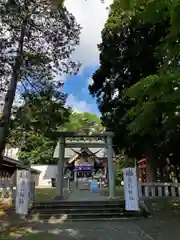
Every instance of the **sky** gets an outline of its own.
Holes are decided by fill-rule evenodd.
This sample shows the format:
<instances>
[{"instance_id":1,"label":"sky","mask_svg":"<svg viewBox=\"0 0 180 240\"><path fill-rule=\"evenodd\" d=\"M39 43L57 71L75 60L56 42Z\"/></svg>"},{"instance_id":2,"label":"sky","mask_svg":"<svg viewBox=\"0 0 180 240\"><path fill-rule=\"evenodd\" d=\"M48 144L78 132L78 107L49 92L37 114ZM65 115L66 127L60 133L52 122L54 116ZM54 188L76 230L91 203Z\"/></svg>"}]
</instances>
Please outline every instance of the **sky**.
<instances>
[{"instance_id":1,"label":"sky","mask_svg":"<svg viewBox=\"0 0 180 240\"><path fill-rule=\"evenodd\" d=\"M105 0L104 4L101 3L101 0L66 0L65 4L68 10L73 14L77 21L82 27L80 38L80 45L76 47L76 49L72 56L73 59L79 61L82 65L80 72L75 76L67 77L64 81L64 92L68 93L67 104L76 110L82 112L86 111L100 115L96 102L90 95L88 90L88 86L92 81L92 75L99 66L99 53L97 48L97 44L101 43L101 31L103 28L108 16L108 12L107 7L110 3L111 0Z\"/></svg>"}]
</instances>

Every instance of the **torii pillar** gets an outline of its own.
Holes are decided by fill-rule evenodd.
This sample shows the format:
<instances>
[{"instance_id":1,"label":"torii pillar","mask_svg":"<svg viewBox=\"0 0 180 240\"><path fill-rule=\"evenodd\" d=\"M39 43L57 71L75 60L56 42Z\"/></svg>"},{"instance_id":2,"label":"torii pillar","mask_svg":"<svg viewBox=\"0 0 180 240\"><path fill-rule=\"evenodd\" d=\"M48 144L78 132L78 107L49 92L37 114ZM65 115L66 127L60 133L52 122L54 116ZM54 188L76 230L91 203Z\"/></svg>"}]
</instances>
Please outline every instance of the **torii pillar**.
<instances>
[{"instance_id":1,"label":"torii pillar","mask_svg":"<svg viewBox=\"0 0 180 240\"><path fill-rule=\"evenodd\" d=\"M65 137L63 137L61 136L58 143L59 144L58 161L57 175L56 190L56 194L57 198L62 199L63 197L63 192L64 178L63 174L64 162L65 144Z\"/></svg>"},{"instance_id":2,"label":"torii pillar","mask_svg":"<svg viewBox=\"0 0 180 240\"><path fill-rule=\"evenodd\" d=\"M115 172L113 162L113 153L112 138L111 136L107 136L107 147L108 163L108 176L109 184L108 182L109 192L109 198L115 198Z\"/></svg>"}]
</instances>

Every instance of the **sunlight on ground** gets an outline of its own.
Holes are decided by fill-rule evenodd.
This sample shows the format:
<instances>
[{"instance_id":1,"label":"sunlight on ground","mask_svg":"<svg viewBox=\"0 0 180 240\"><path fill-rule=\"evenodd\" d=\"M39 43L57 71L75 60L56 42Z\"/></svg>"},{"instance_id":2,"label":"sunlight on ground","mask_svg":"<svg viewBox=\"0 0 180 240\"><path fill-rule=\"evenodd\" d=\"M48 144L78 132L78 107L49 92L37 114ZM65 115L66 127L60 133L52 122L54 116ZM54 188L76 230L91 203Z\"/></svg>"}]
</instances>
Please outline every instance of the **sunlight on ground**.
<instances>
[{"instance_id":1,"label":"sunlight on ground","mask_svg":"<svg viewBox=\"0 0 180 240\"><path fill-rule=\"evenodd\" d=\"M5 231L1 234L0 235L0 239L9 239L9 240L21 237L24 239L22 240L34 240L38 239L43 238L43 240L52 240L59 239L60 236L64 235L74 237L77 239L78 236L79 238L79 231L72 229L60 229L56 228L49 230L42 231L38 230L33 230L32 228L22 227L17 229L13 228L12 227L10 231Z\"/></svg>"},{"instance_id":2,"label":"sunlight on ground","mask_svg":"<svg viewBox=\"0 0 180 240\"><path fill-rule=\"evenodd\" d=\"M50 224L54 224L61 223L65 222L67 220L68 216L67 214L60 214L59 217L51 216L48 220L47 222ZM42 219L41 220L38 212L36 215L35 213L32 217L32 220L30 220L31 222L42 223L44 222Z\"/></svg>"},{"instance_id":3,"label":"sunlight on ground","mask_svg":"<svg viewBox=\"0 0 180 240\"><path fill-rule=\"evenodd\" d=\"M23 240L39 240L41 238L44 240L55 240L59 239L58 240L60 239L59 236L60 238L59 234L45 233L33 233L35 234L30 234L26 236L23 237Z\"/></svg>"},{"instance_id":4,"label":"sunlight on ground","mask_svg":"<svg viewBox=\"0 0 180 240\"><path fill-rule=\"evenodd\" d=\"M7 210L12 208L12 199L7 199L3 200L0 200L0 217L1 217L5 215Z\"/></svg>"},{"instance_id":5,"label":"sunlight on ground","mask_svg":"<svg viewBox=\"0 0 180 240\"><path fill-rule=\"evenodd\" d=\"M59 229L55 228L57 229L48 230L47 232L41 231L32 230L28 232L27 233L27 234L23 236L23 240L39 240L39 238L43 238L43 240L59 240L60 235L62 236L61 234L68 236L75 237L76 240L78 236L79 237L80 234L78 230L70 229Z\"/></svg>"},{"instance_id":6,"label":"sunlight on ground","mask_svg":"<svg viewBox=\"0 0 180 240\"><path fill-rule=\"evenodd\" d=\"M6 213L8 212L7 211L12 208L12 200L10 199L5 199L4 201L0 200L0 239L10 239L19 237L25 233L29 233L30 231L31 230L27 227L25 222L20 221L20 219L16 216L15 218L14 216L12 217ZM54 188L36 188L35 193L35 200L38 201L42 201L51 199L55 197L56 195L56 189ZM34 238L32 239L36 239L34 235L33 236ZM2 216L4 218L1 220ZM24 225L26 226L21 226ZM30 239L32 238L27 238Z\"/></svg>"}]
</instances>

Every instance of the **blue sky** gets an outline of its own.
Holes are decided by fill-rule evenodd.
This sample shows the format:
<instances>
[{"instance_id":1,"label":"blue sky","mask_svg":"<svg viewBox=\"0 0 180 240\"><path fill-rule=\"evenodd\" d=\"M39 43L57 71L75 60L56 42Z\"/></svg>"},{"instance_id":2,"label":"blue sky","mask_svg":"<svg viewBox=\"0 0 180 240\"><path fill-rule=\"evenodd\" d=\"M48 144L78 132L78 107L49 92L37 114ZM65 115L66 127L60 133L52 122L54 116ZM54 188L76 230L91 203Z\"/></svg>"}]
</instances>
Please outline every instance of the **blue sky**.
<instances>
[{"instance_id":1,"label":"blue sky","mask_svg":"<svg viewBox=\"0 0 180 240\"><path fill-rule=\"evenodd\" d=\"M73 108L77 111L82 112L86 111L94 113L100 115L96 102L96 100L91 97L88 90L88 84L92 81L91 79L92 75L99 66L99 53L97 48L97 44L101 43L101 31L103 28L108 16L108 12L107 7L113 1L109 0L105 0L105 4L102 4L101 0L87 0L89 1L81 0L66 0L65 4L67 8L75 17L77 22L81 25L82 29L80 37L80 45L76 49L72 56L74 60L79 62L83 65L78 75L65 78L64 83L64 92L68 93L67 104Z\"/></svg>"},{"instance_id":2,"label":"blue sky","mask_svg":"<svg viewBox=\"0 0 180 240\"><path fill-rule=\"evenodd\" d=\"M73 76L69 77L65 80L64 88L64 92L68 93L69 97L68 96L67 103L68 105L72 105L74 107L79 111L86 111L94 113L98 115L100 114L95 99L93 99L89 93L88 86L91 82L91 77L92 75L98 67L98 65L96 66L88 66L83 69L77 76Z\"/></svg>"}]
</instances>

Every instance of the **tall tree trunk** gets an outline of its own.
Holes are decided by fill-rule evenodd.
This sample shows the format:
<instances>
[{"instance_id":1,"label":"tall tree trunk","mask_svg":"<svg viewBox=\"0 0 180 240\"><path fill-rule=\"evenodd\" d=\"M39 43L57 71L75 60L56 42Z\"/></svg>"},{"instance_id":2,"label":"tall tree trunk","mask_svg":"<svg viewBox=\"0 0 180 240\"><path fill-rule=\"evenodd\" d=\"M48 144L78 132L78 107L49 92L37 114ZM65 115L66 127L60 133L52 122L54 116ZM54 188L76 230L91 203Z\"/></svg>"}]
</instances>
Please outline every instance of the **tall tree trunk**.
<instances>
[{"instance_id":1,"label":"tall tree trunk","mask_svg":"<svg viewBox=\"0 0 180 240\"><path fill-rule=\"evenodd\" d=\"M155 154L154 155L153 150L148 150L146 153L147 164L149 172L149 181L152 182L156 182L157 180L157 162L156 162L157 160Z\"/></svg>"},{"instance_id":2,"label":"tall tree trunk","mask_svg":"<svg viewBox=\"0 0 180 240\"><path fill-rule=\"evenodd\" d=\"M12 70L12 75L11 79L5 98L4 109L3 107L2 118L0 124L0 166L2 165L3 159L3 155L8 135L9 131L9 122L10 120L12 107L15 96L18 81L20 77L21 65L22 65L23 57L23 48L24 38L26 33L26 29L28 20L28 6L26 3L25 10L25 14L23 22L22 21L21 31L18 48L17 51L17 55L15 59L15 63Z\"/></svg>"}]
</instances>

